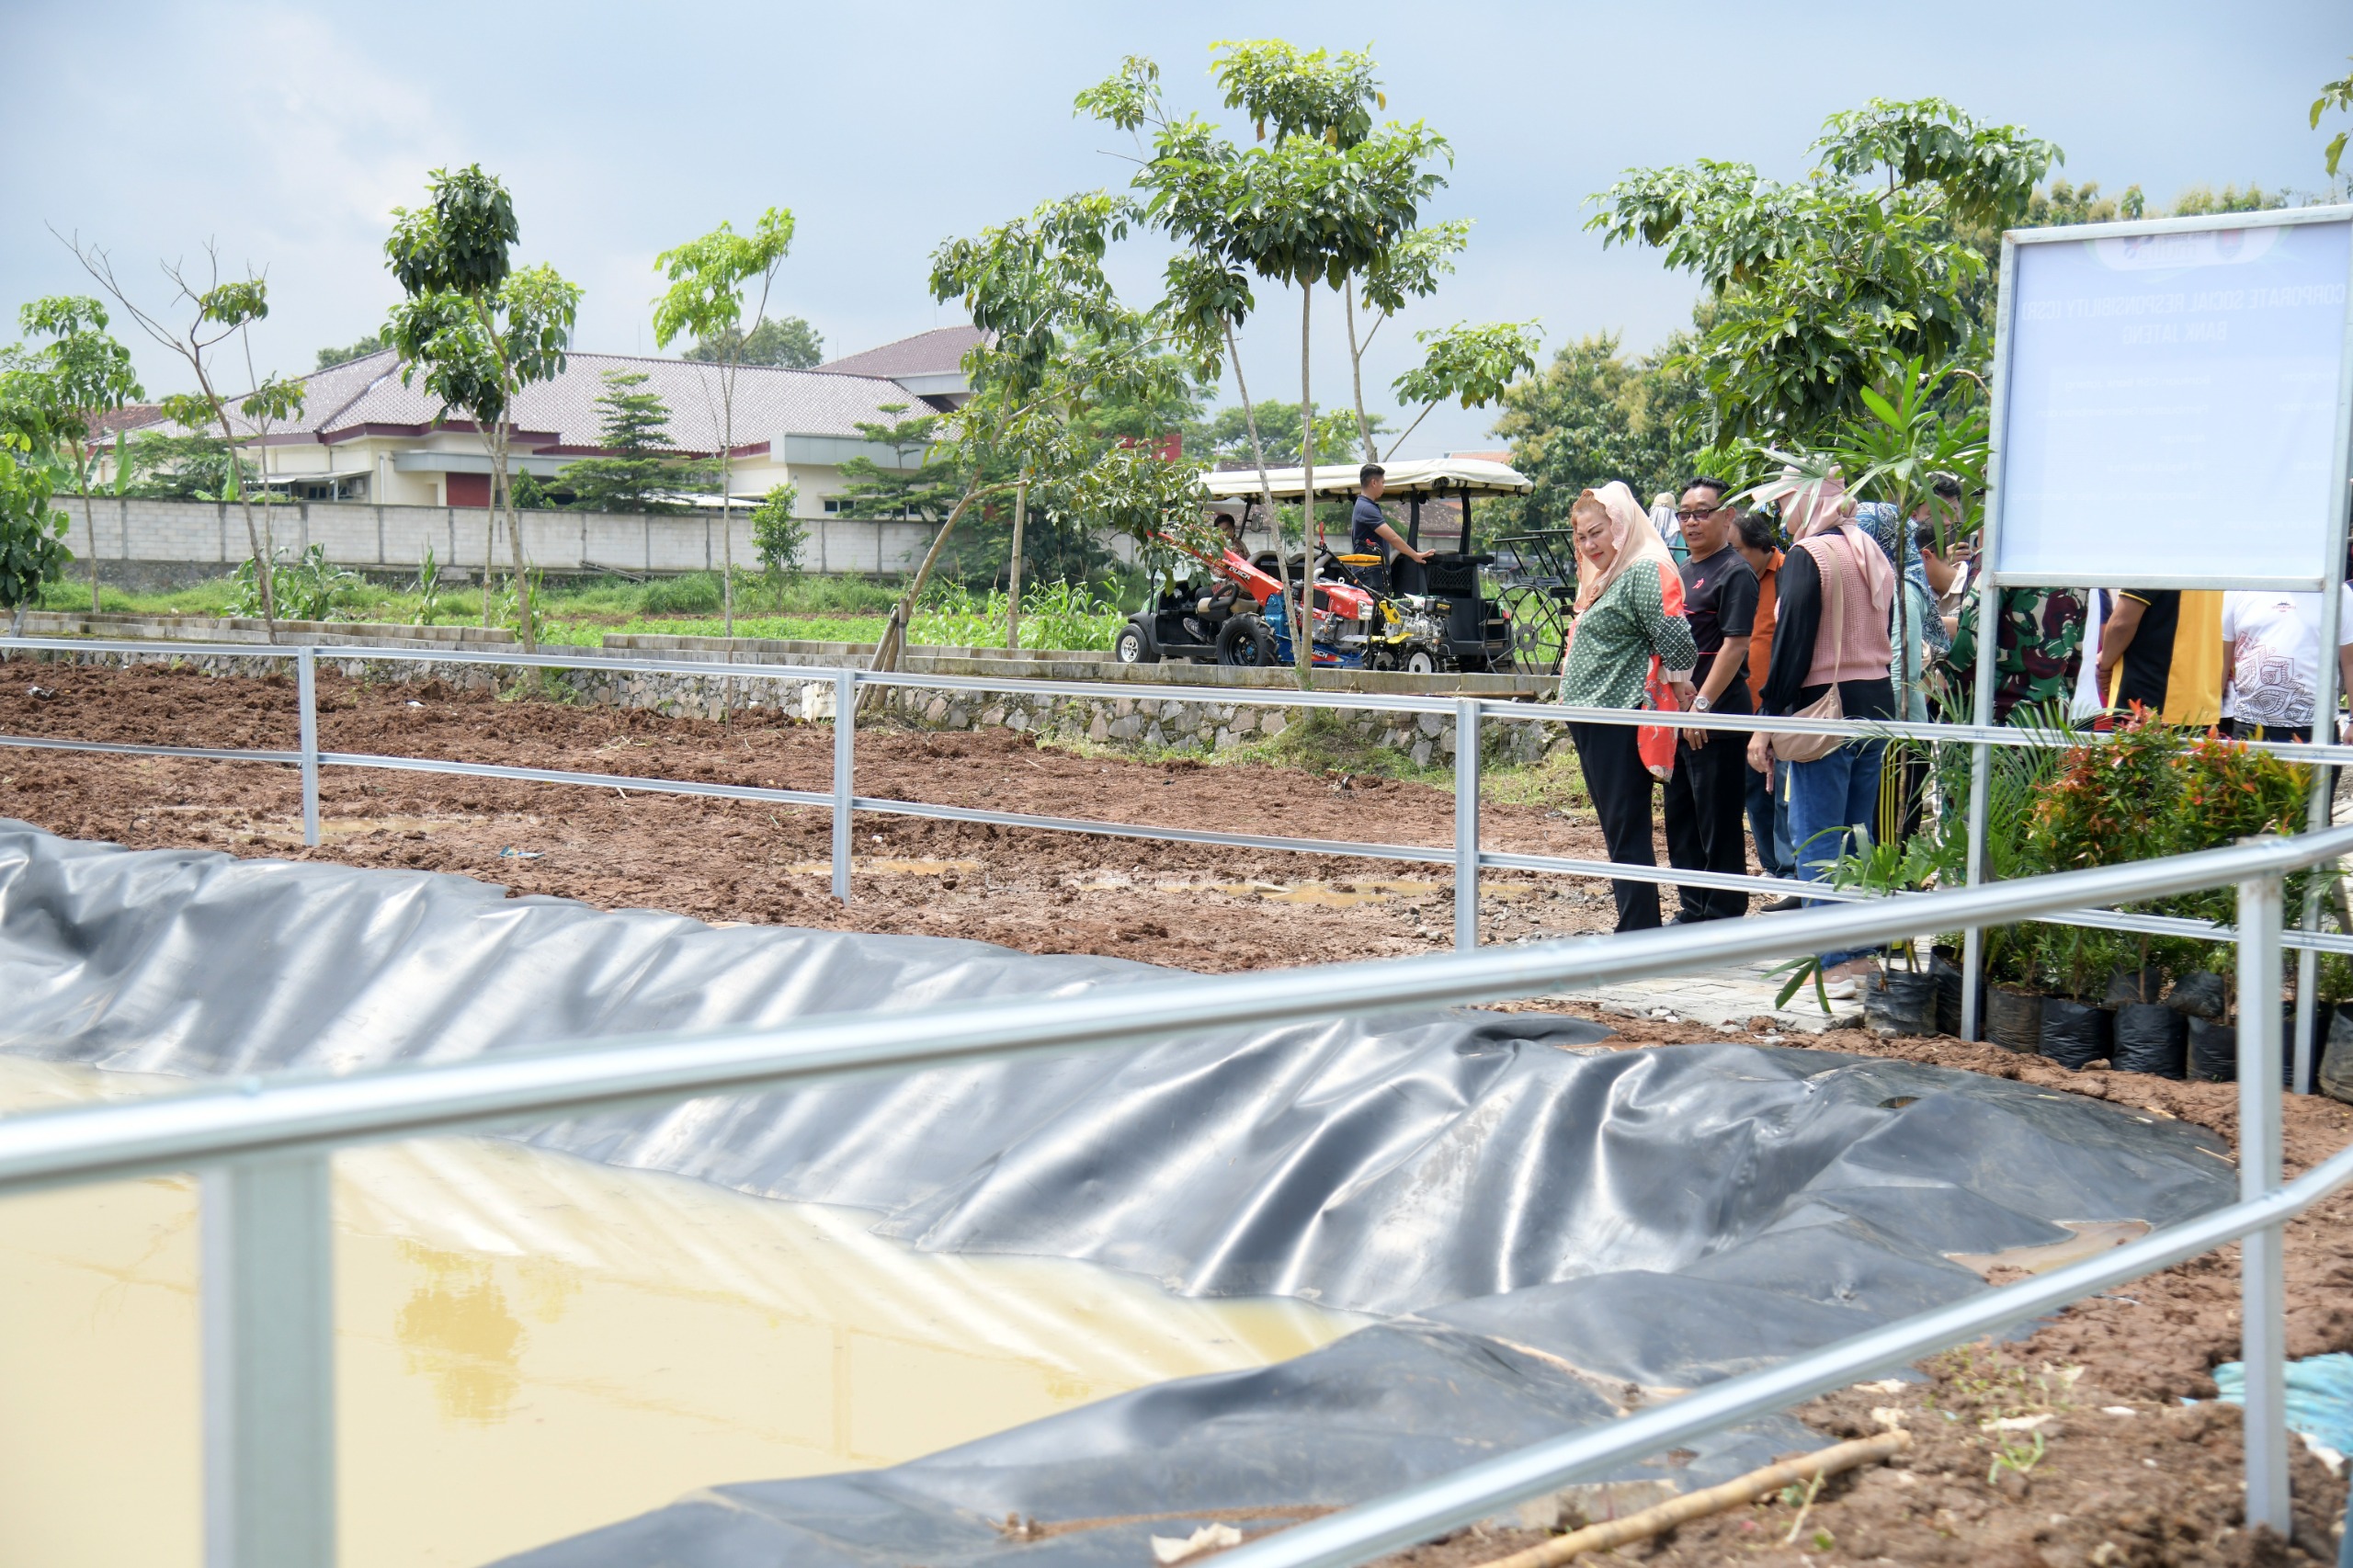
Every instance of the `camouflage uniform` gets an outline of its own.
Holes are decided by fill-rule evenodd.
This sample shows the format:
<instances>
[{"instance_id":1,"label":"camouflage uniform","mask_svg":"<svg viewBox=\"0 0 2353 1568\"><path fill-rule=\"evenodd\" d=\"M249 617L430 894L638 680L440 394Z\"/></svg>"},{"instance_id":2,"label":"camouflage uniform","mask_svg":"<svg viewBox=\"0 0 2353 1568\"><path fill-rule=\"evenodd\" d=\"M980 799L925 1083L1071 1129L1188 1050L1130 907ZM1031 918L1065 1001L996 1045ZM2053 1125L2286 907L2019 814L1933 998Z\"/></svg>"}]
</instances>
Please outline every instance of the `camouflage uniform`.
<instances>
[{"instance_id":1,"label":"camouflage uniform","mask_svg":"<svg viewBox=\"0 0 2353 1568\"><path fill-rule=\"evenodd\" d=\"M1993 722L2003 723L2017 705L2037 706L2055 701L2063 706L2071 700L2079 671L2087 609L2082 592L2063 588L2019 588L2002 590L2003 611L1995 662L1997 680L1993 707ZM1981 597L1972 592L1961 610L1956 633L1943 661L1965 702L1972 692L1977 664L1976 633Z\"/></svg>"}]
</instances>

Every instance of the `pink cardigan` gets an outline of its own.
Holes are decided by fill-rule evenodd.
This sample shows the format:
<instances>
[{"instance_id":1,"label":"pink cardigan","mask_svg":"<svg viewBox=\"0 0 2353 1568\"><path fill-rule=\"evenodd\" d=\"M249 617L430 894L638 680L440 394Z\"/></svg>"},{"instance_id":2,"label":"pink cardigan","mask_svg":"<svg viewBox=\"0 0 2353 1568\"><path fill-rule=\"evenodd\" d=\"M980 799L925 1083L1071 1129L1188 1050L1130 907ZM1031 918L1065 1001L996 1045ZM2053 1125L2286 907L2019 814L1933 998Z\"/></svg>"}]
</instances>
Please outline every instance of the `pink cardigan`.
<instances>
[{"instance_id":1,"label":"pink cardigan","mask_svg":"<svg viewBox=\"0 0 2353 1568\"><path fill-rule=\"evenodd\" d=\"M1823 622L1816 637L1813 658L1805 684L1810 687L1842 681L1887 677L1893 655L1888 633L1895 587L1893 571L1874 541L1850 524L1839 529L1799 541L1795 547L1810 553L1822 580ZM1835 628L1829 623L1833 571L1838 573L1842 612L1841 624Z\"/></svg>"}]
</instances>

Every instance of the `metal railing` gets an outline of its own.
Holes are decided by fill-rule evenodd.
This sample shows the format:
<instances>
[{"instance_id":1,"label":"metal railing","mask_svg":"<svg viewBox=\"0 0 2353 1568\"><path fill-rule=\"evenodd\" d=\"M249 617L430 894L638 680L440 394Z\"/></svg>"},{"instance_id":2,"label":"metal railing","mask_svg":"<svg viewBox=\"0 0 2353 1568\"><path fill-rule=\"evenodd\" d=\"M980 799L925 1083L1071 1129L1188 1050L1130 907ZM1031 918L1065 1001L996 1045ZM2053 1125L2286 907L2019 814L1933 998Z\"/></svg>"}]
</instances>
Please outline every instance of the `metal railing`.
<instances>
[{"instance_id":1,"label":"metal railing","mask_svg":"<svg viewBox=\"0 0 2353 1568\"><path fill-rule=\"evenodd\" d=\"M1454 935L1458 949L1479 946L1480 872L1504 870L1733 891L1776 896L1801 890L1788 880L1485 849L1480 845L1480 743L1485 722L1654 726L1665 717L1655 711L1586 708L1510 699L1251 687L1165 686L1022 676L954 676L689 659L619 659L519 650L0 638L0 657L14 650L290 661L296 664L301 740L298 751L180 746L0 735L0 746L300 765L305 844L320 843L319 770L324 767L382 769L825 808L832 812L831 888L836 899L851 900L851 815L863 812L1037 830L1451 867L1454 874ZM1443 846L1249 834L955 806L855 793L855 732L859 693L867 687L978 692L1438 715L1455 723L1453 843ZM314 670L322 657L332 663L461 664L616 674L659 674L832 687L832 711L852 718L835 725L832 789L818 791L318 749ZM1790 718L1773 718L1773 730L1939 744L2046 748L2081 743L2087 736L1984 724ZM2234 941L2233 929L2211 922L2112 910L2081 909L2049 917L2052 923L2211 941ZM2353 746L2268 741L2248 743L2293 762L2353 764ZM1747 733L1761 726L1751 714L1676 713L1674 727ZM2290 929L2285 945L2302 951L2353 954L2353 934ZM2301 1091L2313 1083L2313 1028L2300 1016L2292 1081ZM1873 891L1809 881L1801 889L1810 901L1858 901L1881 896ZM1982 859L1984 824L1974 808L1968 822L1970 863ZM1976 975L1964 987L1964 1036L1975 1038Z\"/></svg>"},{"instance_id":2,"label":"metal railing","mask_svg":"<svg viewBox=\"0 0 2353 1568\"><path fill-rule=\"evenodd\" d=\"M1808 910L1780 920L1737 921L1399 960L1131 986L1063 999L967 1003L901 1015L588 1042L335 1077L303 1073L246 1078L172 1096L0 1119L0 1193L195 1168L199 1171L207 1561L214 1568L317 1568L335 1560L335 1485L329 1165L332 1150L356 1143L975 1061L1140 1043L1197 1030L1486 1001L1898 937L1920 927L2040 918L2091 904L2238 886L2240 995L2277 994L2282 876L2353 851L2350 828L2086 871ZM2353 1176L2353 1150L2281 1187L2281 1010L2256 1005L2240 1009L2240 1202L2080 1265L1907 1320L1600 1428L1550 1441L1254 1543L1233 1554L1247 1568L1353 1563L1663 1447L1756 1415L2241 1238L2248 1521L2288 1527L2282 1226Z\"/></svg>"}]
</instances>

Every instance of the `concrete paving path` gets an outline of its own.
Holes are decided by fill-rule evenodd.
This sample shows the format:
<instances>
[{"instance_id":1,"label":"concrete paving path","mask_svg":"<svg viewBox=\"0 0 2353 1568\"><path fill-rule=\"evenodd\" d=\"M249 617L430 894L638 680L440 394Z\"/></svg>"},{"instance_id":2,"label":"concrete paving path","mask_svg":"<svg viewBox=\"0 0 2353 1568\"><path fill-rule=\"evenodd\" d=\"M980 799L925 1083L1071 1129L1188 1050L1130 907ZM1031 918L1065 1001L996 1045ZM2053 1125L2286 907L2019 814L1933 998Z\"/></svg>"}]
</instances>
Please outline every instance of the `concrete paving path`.
<instances>
[{"instance_id":1,"label":"concrete paving path","mask_svg":"<svg viewBox=\"0 0 2353 1568\"><path fill-rule=\"evenodd\" d=\"M1756 1034L1750 1020L1769 1017L1773 1032L1817 1034L1832 1029L1862 1027L1863 1010L1859 1000L1832 1001L1832 1012L1825 1017L1810 983L1794 996L1786 1009L1774 1005L1786 977L1769 974L1773 961L1761 961L1675 978L1643 980L1558 994L1554 999L1591 1005L1605 1014L1627 1017L1699 1023L1729 1033Z\"/></svg>"}]
</instances>

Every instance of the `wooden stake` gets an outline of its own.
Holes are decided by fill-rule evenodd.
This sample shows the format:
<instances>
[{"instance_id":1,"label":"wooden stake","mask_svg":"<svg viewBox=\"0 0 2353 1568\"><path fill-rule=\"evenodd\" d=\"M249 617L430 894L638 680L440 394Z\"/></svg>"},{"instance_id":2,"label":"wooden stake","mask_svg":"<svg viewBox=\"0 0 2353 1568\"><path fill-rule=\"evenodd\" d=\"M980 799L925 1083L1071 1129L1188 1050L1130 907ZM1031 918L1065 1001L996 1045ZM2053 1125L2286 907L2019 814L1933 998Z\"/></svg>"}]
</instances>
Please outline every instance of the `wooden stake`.
<instances>
[{"instance_id":1,"label":"wooden stake","mask_svg":"<svg viewBox=\"0 0 2353 1568\"><path fill-rule=\"evenodd\" d=\"M1788 1485L1803 1483L1886 1459L1909 1448L1911 1434L1900 1429L1866 1438L1850 1441L1755 1471L1722 1484L1672 1500L1620 1519L1588 1527L1483 1564L1481 1568L1554 1568L1583 1553L1606 1550L1654 1536L1677 1526L1766 1496Z\"/></svg>"}]
</instances>

